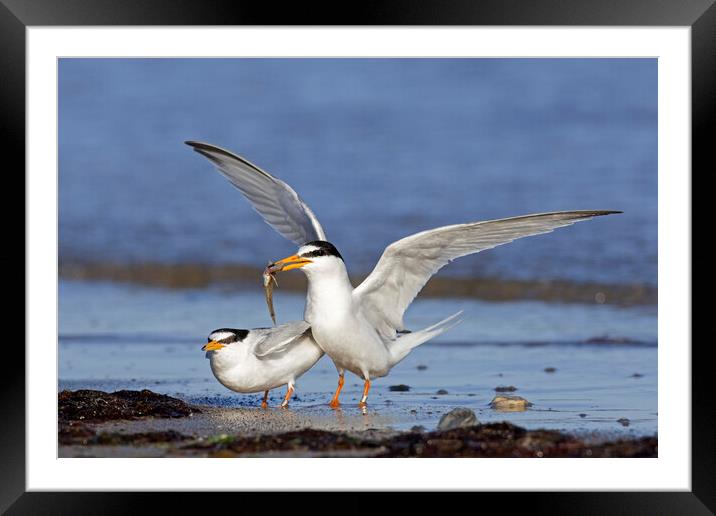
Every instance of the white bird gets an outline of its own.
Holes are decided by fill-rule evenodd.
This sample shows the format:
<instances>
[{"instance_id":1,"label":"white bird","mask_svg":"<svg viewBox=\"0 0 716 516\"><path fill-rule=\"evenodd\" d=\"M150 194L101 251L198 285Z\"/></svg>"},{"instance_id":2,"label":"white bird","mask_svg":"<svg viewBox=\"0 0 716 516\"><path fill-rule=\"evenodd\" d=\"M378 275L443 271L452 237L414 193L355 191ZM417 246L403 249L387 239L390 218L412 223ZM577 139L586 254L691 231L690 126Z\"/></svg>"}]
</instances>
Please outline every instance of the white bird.
<instances>
[{"instance_id":1,"label":"white bird","mask_svg":"<svg viewBox=\"0 0 716 516\"><path fill-rule=\"evenodd\" d=\"M272 328L239 329L223 328L212 331L202 349L206 352L213 373L219 382L229 389L242 393L264 392L262 408L267 408L268 391L287 384L287 391L281 407L286 408L295 388L296 380L314 365L324 354L313 340L309 324L304 321L295 321Z\"/></svg>"},{"instance_id":2,"label":"white bird","mask_svg":"<svg viewBox=\"0 0 716 516\"><path fill-rule=\"evenodd\" d=\"M276 273L299 268L307 275L308 288L304 319L310 326L314 340L333 360L339 375L338 387L329 405L339 407L338 398L344 382L344 371L349 370L364 380L364 391L359 405L365 408L371 379L384 376L416 346L440 334L455 324L456 314L420 332L406 332L403 322L404 312L433 274L454 259L505 244L523 237L551 232L555 229L598 216L621 212L589 210L542 213L495 220L452 225L420 232L392 243L385 250L371 274L356 289L352 286L342 257L334 245L327 241L324 231L314 213L290 186L237 155L209 144L189 141L188 145L209 159L232 184L240 190L263 219L279 233L299 246L297 253L270 265L266 272Z\"/></svg>"}]
</instances>

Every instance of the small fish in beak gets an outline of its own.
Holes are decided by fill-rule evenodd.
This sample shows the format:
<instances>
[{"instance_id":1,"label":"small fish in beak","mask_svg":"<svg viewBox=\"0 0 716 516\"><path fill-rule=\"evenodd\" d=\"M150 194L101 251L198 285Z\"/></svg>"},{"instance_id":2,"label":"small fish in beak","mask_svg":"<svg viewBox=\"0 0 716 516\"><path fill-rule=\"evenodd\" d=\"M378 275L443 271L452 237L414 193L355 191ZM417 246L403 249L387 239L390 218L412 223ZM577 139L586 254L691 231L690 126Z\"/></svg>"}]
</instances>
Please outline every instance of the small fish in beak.
<instances>
[{"instance_id":1,"label":"small fish in beak","mask_svg":"<svg viewBox=\"0 0 716 516\"><path fill-rule=\"evenodd\" d=\"M276 326L276 320L274 308L272 298L273 287L278 285L277 281L274 275L275 273L271 271L271 264L263 271L263 282L265 293L266 302L268 307L269 313L273 322L274 326Z\"/></svg>"},{"instance_id":2,"label":"small fish in beak","mask_svg":"<svg viewBox=\"0 0 716 516\"><path fill-rule=\"evenodd\" d=\"M263 273L263 282L266 300L270 315L275 327L276 323L275 311L273 306L272 295L274 285L279 286L275 277L277 273L302 267L307 264L312 262L312 260L295 255L293 255L278 261L268 264Z\"/></svg>"}]
</instances>

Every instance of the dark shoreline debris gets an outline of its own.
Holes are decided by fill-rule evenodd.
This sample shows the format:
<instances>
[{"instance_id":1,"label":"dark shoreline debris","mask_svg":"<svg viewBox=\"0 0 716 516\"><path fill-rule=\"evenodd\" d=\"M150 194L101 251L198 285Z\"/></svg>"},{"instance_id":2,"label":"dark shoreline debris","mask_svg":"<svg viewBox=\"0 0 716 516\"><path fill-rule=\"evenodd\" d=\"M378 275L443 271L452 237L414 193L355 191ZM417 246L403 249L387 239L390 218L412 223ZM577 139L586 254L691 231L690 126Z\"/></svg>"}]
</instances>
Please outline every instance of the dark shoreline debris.
<instances>
[{"instance_id":1,"label":"dark shoreline debris","mask_svg":"<svg viewBox=\"0 0 716 516\"><path fill-rule=\"evenodd\" d=\"M386 438L376 438L369 435L349 435L344 433L307 429L279 434L248 436L223 434L212 438L199 439L172 431L134 433L136 434L102 433L86 438L60 438L60 445L164 445L167 456L177 456L186 451L194 451L206 457L233 457L285 453L295 456L342 456L347 452L355 456L394 457L534 457L658 457L658 440L656 436L601 442L589 441L553 430L528 430L506 422L465 427L443 431L426 432L421 428L415 427L409 432Z\"/></svg>"},{"instance_id":2,"label":"dark shoreline debris","mask_svg":"<svg viewBox=\"0 0 716 516\"><path fill-rule=\"evenodd\" d=\"M140 391L122 390L110 393L94 390L61 391L58 395L58 439L60 444L102 444L107 445L164 443L190 439L172 430L159 432L147 432L139 434L99 433L88 423L101 423L110 421L139 419L147 417L168 418L182 418L200 412L199 408L191 407L181 400L144 389Z\"/></svg>"},{"instance_id":3,"label":"dark shoreline debris","mask_svg":"<svg viewBox=\"0 0 716 516\"><path fill-rule=\"evenodd\" d=\"M147 416L163 418L176 418L189 416L194 412L201 412L183 401L169 396L155 393L145 389L141 391L123 390L110 393L94 390L61 391L58 395L58 418L60 422L80 421L89 422L101 422L125 419L129 420Z\"/></svg>"},{"instance_id":4,"label":"dark shoreline debris","mask_svg":"<svg viewBox=\"0 0 716 516\"><path fill-rule=\"evenodd\" d=\"M383 439L373 439L339 433L308 429L276 435L265 435L253 437L238 436L223 439L218 443L196 441L180 447L184 450L190 449L203 451L210 457L230 457L259 454L269 452L289 452L293 454L321 454L325 456L340 455L346 452L377 457L584 457L656 457L658 452L658 441L656 437L645 437L638 439L622 439L610 442L594 443L556 431L544 430L529 431L506 422L501 422L433 432L410 432Z\"/></svg>"}]
</instances>

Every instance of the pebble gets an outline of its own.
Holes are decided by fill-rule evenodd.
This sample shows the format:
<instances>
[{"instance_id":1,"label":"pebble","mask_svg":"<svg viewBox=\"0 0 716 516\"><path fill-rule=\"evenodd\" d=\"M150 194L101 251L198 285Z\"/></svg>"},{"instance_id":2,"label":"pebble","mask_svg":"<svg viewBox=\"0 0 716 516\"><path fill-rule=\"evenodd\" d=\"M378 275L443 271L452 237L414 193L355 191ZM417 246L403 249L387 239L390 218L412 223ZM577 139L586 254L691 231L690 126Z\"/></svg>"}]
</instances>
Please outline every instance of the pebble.
<instances>
[{"instance_id":1,"label":"pebble","mask_svg":"<svg viewBox=\"0 0 716 516\"><path fill-rule=\"evenodd\" d=\"M497 392L513 392L517 390L517 388L513 386L499 386L494 389Z\"/></svg>"},{"instance_id":2,"label":"pebble","mask_svg":"<svg viewBox=\"0 0 716 516\"><path fill-rule=\"evenodd\" d=\"M436 430L443 431L458 428L473 426L479 424L475 412L466 408L460 407L453 409L441 417Z\"/></svg>"},{"instance_id":3,"label":"pebble","mask_svg":"<svg viewBox=\"0 0 716 516\"><path fill-rule=\"evenodd\" d=\"M405 392L410 390L410 386L403 384L399 384L397 385L393 385L389 386L389 390L393 392Z\"/></svg>"},{"instance_id":4,"label":"pebble","mask_svg":"<svg viewBox=\"0 0 716 516\"><path fill-rule=\"evenodd\" d=\"M491 408L502 411L524 411L533 404L521 396L499 395L494 397L490 404Z\"/></svg>"}]
</instances>

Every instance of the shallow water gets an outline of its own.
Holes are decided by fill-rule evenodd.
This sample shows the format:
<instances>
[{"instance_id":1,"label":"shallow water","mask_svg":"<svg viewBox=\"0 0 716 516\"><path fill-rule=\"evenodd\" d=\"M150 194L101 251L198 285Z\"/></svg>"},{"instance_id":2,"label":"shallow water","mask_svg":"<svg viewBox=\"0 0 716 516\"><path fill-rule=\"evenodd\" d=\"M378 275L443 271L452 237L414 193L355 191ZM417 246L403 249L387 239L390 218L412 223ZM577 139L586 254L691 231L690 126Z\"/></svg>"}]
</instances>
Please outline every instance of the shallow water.
<instances>
[{"instance_id":1,"label":"shallow water","mask_svg":"<svg viewBox=\"0 0 716 516\"><path fill-rule=\"evenodd\" d=\"M293 185L314 210L354 274L370 271L386 244L415 232L442 225L546 211L577 209L617 209L626 212L517 242L451 264L442 275L657 284L657 59L143 59L61 59L59 65L59 141L60 261L196 263L240 263L260 267L295 250L267 227L207 161L181 142L188 139L204 140L234 150Z\"/></svg>"},{"instance_id":2,"label":"shallow water","mask_svg":"<svg viewBox=\"0 0 716 516\"><path fill-rule=\"evenodd\" d=\"M417 348L385 378L374 381L368 413L387 416L398 430L418 425L433 429L442 414L457 405L474 409L482 422L505 420L530 428L545 428L624 435L654 434L657 430L657 335L655 307L620 308L601 305L553 304L537 302L493 303L463 299L418 299L411 307L405 320L410 328L418 329L458 310L464 310L463 323L446 334ZM61 281L60 290L59 388L147 389L185 398L191 402L232 407L258 404L261 395L240 395L227 390L215 380L200 349L211 329L218 327L253 327L271 324L259 289L229 294L213 290L172 291L109 284ZM292 410L312 410L324 406L336 385L335 368L326 356L298 382L298 398L292 401ZM503 413L488 408L496 386L510 386L535 405L524 412ZM274 297L279 322L302 317L303 296L277 291ZM344 413L358 412L356 405L363 383L349 374L343 394ZM389 385L409 384L409 392L389 392ZM271 403L278 404L283 392L273 391ZM618 424L617 419L629 418L629 427ZM440 388L449 391L445 396L435 394ZM551 374L543 370L550 366L557 370Z\"/></svg>"}]
</instances>

